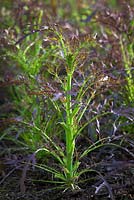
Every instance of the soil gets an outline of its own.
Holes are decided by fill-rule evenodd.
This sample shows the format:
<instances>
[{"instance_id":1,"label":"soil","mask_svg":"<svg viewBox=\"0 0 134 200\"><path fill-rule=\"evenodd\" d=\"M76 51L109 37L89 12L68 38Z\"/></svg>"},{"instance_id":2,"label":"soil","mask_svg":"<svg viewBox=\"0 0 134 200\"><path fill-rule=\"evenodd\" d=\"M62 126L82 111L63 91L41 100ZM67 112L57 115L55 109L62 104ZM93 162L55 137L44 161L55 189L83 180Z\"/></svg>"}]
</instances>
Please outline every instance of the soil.
<instances>
[{"instance_id":1,"label":"soil","mask_svg":"<svg viewBox=\"0 0 134 200\"><path fill-rule=\"evenodd\" d=\"M53 184L44 183L43 180L47 180L52 178L46 172L39 169L33 169L31 168L27 169L26 178L25 176L24 184L21 183L24 174L24 170L25 166L19 165L19 161L15 163L14 159L15 160L22 160L22 156L16 154L12 156L12 162L9 162L10 158L6 155L1 156L0 167L1 178L0 180L1 184L0 193L0 200L63 200L89 200L87 199L96 200L110 200L108 199L117 200L130 200L134 199L134 152L133 143L131 139L131 145L129 142L129 146L126 142L124 149L111 148L104 148L89 155L82 160L81 169L86 168L90 168L94 169L101 174L97 174L93 172L87 173L81 177L79 185L79 189L74 191L68 190L54 189L57 187L51 185ZM8 162L4 161L8 160Z\"/></svg>"}]
</instances>

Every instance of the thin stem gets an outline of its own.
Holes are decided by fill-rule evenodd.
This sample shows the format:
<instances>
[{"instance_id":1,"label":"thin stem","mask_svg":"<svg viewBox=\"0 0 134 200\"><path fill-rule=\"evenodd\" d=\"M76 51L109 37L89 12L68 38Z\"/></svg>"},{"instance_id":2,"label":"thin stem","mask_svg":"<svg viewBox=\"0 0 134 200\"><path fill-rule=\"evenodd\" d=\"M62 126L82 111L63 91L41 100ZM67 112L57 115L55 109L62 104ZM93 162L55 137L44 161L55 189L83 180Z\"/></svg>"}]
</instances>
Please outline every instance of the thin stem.
<instances>
[{"instance_id":1,"label":"thin stem","mask_svg":"<svg viewBox=\"0 0 134 200\"><path fill-rule=\"evenodd\" d=\"M73 139L73 134L74 136L73 129L73 122L72 111L71 94L70 96L69 91L71 91L72 80L72 76L70 73L67 78L67 94L66 99L67 97L66 108L66 123L67 127L66 134L66 152L67 158L66 158L68 174L69 177L67 178L71 178L73 174L72 175L73 167L73 157L75 145L75 143Z\"/></svg>"}]
</instances>

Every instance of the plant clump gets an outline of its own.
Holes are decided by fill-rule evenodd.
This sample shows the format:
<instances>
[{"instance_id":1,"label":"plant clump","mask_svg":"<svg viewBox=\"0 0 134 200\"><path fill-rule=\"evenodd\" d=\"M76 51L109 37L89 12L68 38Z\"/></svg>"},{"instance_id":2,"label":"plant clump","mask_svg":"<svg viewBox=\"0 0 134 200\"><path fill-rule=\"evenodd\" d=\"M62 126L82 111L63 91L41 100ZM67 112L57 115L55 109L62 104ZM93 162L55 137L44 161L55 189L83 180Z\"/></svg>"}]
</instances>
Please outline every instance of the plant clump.
<instances>
[{"instance_id":1,"label":"plant clump","mask_svg":"<svg viewBox=\"0 0 134 200\"><path fill-rule=\"evenodd\" d=\"M134 6L132 1L116 1L112 0L108 2L104 0L96 2L92 1L90 7L88 1L37 1L23 1L15 3L11 1L2 3L1 12L1 22L6 18L6 23L1 25L1 49L2 65L0 77L0 91L2 95L0 102L1 113L0 114L0 142L4 149L0 155L4 160L4 165L12 169L7 174L0 165L2 176L0 183L3 184L7 178L17 170L21 171L20 184L20 191L24 194L28 188L26 186L28 173L32 173L34 177L34 171L45 174L45 179L37 178L30 181L35 184L39 182L48 186L51 191L62 190L65 195L68 191L78 194L82 192L89 182L95 189L91 198L104 192L107 196L114 200L116 191L112 183L114 183L118 172L119 174L120 165L124 165L125 168L133 166L133 161L134 155L133 148L134 114L133 116L134 88L133 76L134 46L133 40L134 10ZM112 179L113 173L115 171L115 178ZM8 16L11 15L12 21ZM129 194L130 200L132 195Z\"/></svg>"}]
</instances>

